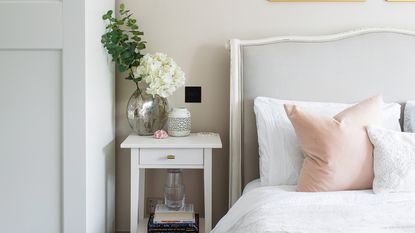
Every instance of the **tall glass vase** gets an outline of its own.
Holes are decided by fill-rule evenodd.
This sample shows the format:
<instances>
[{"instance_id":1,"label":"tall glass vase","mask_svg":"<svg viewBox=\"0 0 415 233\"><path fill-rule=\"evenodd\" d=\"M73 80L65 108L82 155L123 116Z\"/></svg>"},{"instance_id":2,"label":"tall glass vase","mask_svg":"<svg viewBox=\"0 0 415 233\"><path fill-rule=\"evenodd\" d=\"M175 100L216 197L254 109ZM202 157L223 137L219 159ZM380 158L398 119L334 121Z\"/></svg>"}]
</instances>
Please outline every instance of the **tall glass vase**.
<instances>
[{"instance_id":1,"label":"tall glass vase","mask_svg":"<svg viewBox=\"0 0 415 233\"><path fill-rule=\"evenodd\" d=\"M182 169L168 169L167 172L166 180L164 188L164 194L165 204L169 209L178 210L184 207L185 199L185 187L183 183L182 173Z\"/></svg>"},{"instance_id":2,"label":"tall glass vase","mask_svg":"<svg viewBox=\"0 0 415 233\"><path fill-rule=\"evenodd\" d=\"M168 102L166 98L161 97L157 95L153 96L141 91L138 87L135 92L131 96L128 102L127 107L127 113L128 121L133 131L142 136L146 136L153 135L155 131L162 129L166 123L168 116Z\"/></svg>"}]
</instances>

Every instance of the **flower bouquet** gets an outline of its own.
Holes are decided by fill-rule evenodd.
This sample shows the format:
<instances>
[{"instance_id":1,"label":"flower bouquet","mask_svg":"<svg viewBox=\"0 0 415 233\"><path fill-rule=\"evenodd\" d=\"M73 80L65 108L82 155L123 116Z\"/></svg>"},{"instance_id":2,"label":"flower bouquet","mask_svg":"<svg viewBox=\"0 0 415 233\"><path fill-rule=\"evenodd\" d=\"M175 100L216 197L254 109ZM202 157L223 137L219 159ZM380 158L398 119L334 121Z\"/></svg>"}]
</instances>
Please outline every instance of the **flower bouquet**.
<instances>
[{"instance_id":1,"label":"flower bouquet","mask_svg":"<svg viewBox=\"0 0 415 233\"><path fill-rule=\"evenodd\" d=\"M152 135L155 131L163 128L167 120L168 104L167 97L173 94L178 88L183 86L185 82L185 74L173 59L162 53L141 55L141 51L146 48L146 42L140 37L145 34L140 31L136 21L132 16L129 10L126 10L124 4L120 4L119 9L119 19L113 15L113 11L109 10L102 18L107 22L106 31L101 38L101 42L111 56L116 65L117 71L128 75L124 78L135 83L136 89L129 99L127 106L127 113L128 121L132 129L140 135Z\"/></svg>"}]
</instances>

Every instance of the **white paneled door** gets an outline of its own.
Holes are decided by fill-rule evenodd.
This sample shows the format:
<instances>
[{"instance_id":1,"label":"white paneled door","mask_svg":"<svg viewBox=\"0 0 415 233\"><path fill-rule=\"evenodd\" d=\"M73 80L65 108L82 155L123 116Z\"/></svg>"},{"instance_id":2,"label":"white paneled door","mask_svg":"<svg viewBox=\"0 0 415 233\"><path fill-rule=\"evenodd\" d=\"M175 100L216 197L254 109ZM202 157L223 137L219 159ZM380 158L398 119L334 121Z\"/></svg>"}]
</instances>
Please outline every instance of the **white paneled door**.
<instances>
[{"instance_id":1,"label":"white paneled door","mask_svg":"<svg viewBox=\"0 0 415 233\"><path fill-rule=\"evenodd\" d=\"M11 233L80 233L85 231L85 160L83 151L85 151L84 121L85 109L82 99L85 86L84 75L84 2L79 0L0 0L0 232Z\"/></svg>"}]
</instances>

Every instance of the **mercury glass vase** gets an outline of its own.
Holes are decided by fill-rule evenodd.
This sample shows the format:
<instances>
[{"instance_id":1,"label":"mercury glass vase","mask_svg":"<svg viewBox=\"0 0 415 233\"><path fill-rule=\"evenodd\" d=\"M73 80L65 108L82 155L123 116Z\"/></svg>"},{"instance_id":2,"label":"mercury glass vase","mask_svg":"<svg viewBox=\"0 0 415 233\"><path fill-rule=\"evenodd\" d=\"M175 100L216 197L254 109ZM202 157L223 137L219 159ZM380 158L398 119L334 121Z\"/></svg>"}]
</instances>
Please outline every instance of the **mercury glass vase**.
<instances>
[{"instance_id":1,"label":"mercury glass vase","mask_svg":"<svg viewBox=\"0 0 415 233\"><path fill-rule=\"evenodd\" d=\"M133 130L133 131L142 136L146 136L153 135L155 131L162 129L165 125L168 117L168 102L166 98L161 97L157 95L153 96L140 91L138 88L131 96L128 102L127 107L127 115L129 124Z\"/></svg>"}]
</instances>

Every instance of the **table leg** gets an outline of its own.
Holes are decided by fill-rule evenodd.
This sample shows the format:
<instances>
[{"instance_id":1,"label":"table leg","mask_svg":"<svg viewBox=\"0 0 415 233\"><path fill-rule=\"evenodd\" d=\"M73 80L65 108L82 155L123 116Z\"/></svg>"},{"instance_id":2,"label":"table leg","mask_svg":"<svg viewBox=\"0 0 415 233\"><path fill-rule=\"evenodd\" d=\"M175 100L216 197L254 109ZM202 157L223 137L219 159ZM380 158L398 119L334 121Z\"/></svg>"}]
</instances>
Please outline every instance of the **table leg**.
<instances>
[{"instance_id":1,"label":"table leg","mask_svg":"<svg viewBox=\"0 0 415 233\"><path fill-rule=\"evenodd\" d=\"M144 219L145 205L145 170L146 169L143 168L139 169L139 200L138 211L139 223L143 223Z\"/></svg>"},{"instance_id":2,"label":"table leg","mask_svg":"<svg viewBox=\"0 0 415 233\"><path fill-rule=\"evenodd\" d=\"M205 218L205 233L209 233L211 231L212 223L212 149L204 149L204 196Z\"/></svg>"},{"instance_id":3,"label":"table leg","mask_svg":"<svg viewBox=\"0 0 415 233\"><path fill-rule=\"evenodd\" d=\"M137 233L138 221L138 217L139 185L139 178L140 173L138 168L139 160L139 150L137 149L131 149L131 163L130 168L131 166L130 177L130 232L133 233Z\"/></svg>"}]
</instances>

